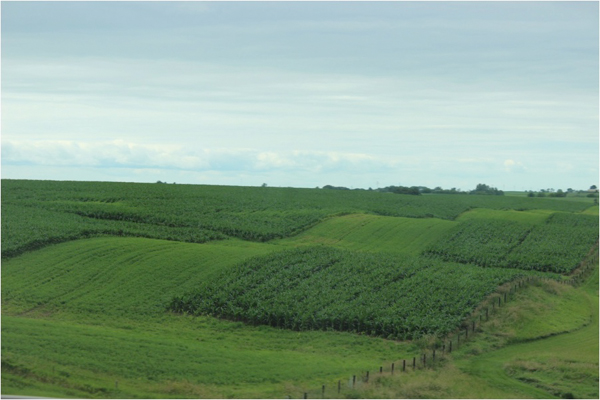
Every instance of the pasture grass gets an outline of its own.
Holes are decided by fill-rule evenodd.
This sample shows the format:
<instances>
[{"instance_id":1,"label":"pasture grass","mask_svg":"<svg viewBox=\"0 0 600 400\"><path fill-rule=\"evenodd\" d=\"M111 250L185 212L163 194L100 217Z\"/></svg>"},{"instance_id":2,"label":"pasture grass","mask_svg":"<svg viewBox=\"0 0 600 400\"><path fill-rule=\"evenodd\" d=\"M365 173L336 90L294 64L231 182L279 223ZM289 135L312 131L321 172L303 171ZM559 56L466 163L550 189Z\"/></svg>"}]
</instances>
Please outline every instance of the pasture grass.
<instances>
[{"instance_id":1,"label":"pasture grass","mask_svg":"<svg viewBox=\"0 0 600 400\"><path fill-rule=\"evenodd\" d=\"M352 214L328 219L317 225L293 237L279 240L272 242L282 246L325 245L342 249L375 252L384 252L417 255L434 242L456 224L455 222L436 218L417 218L389 217L366 214Z\"/></svg>"},{"instance_id":2,"label":"pasture grass","mask_svg":"<svg viewBox=\"0 0 600 400\"><path fill-rule=\"evenodd\" d=\"M133 320L118 316L79 314L62 312L49 318L39 311L36 316L24 317L2 316L2 338L3 376L12 376L3 386L2 393L35 394L18 388L18 382L31 381L36 387L48 382L63 388L63 396L80 394L72 388L85 391L86 397L98 395L110 397L177 397L183 394L174 388L170 396L166 390L158 390L160 385L200 390L217 397L246 397L281 396L289 382L298 382L317 387L323 380L344 378L356 371L374 367L392 357L406 357L418 351L414 345L337 332L296 332L261 326L255 327L208 317L179 316L167 314L140 320ZM154 392L140 390L144 385L155 385ZM114 381L120 382L116 391Z\"/></svg>"}]
</instances>

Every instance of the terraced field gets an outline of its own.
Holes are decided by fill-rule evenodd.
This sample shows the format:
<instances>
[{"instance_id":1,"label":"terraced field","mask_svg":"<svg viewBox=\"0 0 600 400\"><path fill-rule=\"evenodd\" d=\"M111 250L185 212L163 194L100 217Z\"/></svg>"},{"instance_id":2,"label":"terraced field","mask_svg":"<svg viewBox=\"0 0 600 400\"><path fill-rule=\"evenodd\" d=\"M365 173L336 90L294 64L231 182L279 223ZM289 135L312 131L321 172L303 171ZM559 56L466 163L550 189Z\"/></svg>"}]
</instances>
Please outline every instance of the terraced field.
<instances>
[{"instance_id":1,"label":"terraced field","mask_svg":"<svg viewBox=\"0 0 600 400\"><path fill-rule=\"evenodd\" d=\"M408 196L360 191L339 192L310 189L250 188L62 182L2 181L2 393L62 397L271 397L296 396L325 382L347 381L353 374L404 358L414 357L437 339L429 335L451 332L497 286L518 277L535 276L564 280L598 241L597 207L591 201L562 199L494 198L487 196ZM526 254L542 254L546 248L556 248L547 260L558 269L535 263ZM567 326L571 320L563 317L557 324ZM499 252L493 258L487 257L491 250ZM389 339L412 338L410 342Z\"/></svg>"}]
</instances>

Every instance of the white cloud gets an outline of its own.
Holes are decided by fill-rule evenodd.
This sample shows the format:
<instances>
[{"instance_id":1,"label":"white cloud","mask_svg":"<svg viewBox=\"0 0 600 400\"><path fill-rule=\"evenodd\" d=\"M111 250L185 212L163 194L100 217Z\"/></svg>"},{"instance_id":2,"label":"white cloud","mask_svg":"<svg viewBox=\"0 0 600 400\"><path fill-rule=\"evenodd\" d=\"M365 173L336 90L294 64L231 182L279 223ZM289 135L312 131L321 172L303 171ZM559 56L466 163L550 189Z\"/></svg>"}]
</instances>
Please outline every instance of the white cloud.
<instances>
[{"instance_id":1,"label":"white cloud","mask_svg":"<svg viewBox=\"0 0 600 400\"><path fill-rule=\"evenodd\" d=\"M2 164L8 165L68 166L77 167L146 169L171 169L187 171L243 171L330 172L335 170L371 172L393 167L396 162L392 160L379 159L371 155L354 153L294 151L280 152L266 152L254 149L241 148L217 149L193 149L180 145L148 144L133 143L120 140L104 142L47 141L36 141L2 140Z\"/></svg>"},{"instance_id":2,"label":"white cloud","mask_svg":"<svg viewBox=\"0 0 600 400\"><path fill-rule=\"evenodd\" d=\"M505 168L505 171L510 173L513 172L522 172L526 170L525 166L520 162L512 160L513 159L506 159L503 164Z\"/></svg>"}]
</instances>

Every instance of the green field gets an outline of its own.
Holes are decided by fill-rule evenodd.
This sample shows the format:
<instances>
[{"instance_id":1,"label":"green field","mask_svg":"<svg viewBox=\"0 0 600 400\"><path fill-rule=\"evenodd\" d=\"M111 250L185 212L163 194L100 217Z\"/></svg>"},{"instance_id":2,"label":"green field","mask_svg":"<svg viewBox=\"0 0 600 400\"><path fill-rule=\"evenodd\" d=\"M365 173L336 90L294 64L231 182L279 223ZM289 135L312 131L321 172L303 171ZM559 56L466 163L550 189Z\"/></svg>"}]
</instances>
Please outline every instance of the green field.
<instances>
[{"instance_id":1,"label":"green field","mask_svg":"<svg viewBox=\"0 0 600 400\"><path fill-rule=\"evenodd\" d=\"M598 362L597 255L594 275L580 288L555 283L577 270L598 242L598 207L589 199L470 195L402 195L364 191L341 191L316 189L225 187L218 186L2 180L2 394L97 398L300 397L304 391L318 398L320 385L343 382L345 397L560 397L570 394L587 399L597 397ZM445 368L407 373L411 381L398 383L393 376L349 390L348 378L403 359L412 359L434 343L439 344L504 284L530 277L549 278L526 289L489 321L478 338L444 361ZM545 343L564 348L552 359ZM582 336L569 345L558 340L567 335ZM553 383L557 376L565 382L563 386Z\"/></svg>"}]
</instances>

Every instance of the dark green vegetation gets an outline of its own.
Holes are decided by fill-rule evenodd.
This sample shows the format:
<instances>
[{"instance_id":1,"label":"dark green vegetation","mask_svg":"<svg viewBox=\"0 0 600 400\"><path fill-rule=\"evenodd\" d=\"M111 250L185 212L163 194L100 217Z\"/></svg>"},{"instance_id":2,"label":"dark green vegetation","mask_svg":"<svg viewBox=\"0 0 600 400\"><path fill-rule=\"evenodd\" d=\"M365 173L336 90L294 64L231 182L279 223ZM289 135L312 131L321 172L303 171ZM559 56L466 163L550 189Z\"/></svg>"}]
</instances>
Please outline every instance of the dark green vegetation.
<instances>
[{"instance_id":1,"label":"dark green vegetation","mask_svg":"<svg viewBox=\"0 0 600 400\"><path fill-rule=\"evenodd\" d=\"M561 279L578 266L598 238L598 208L591 199L475 195L459 196L442 194L413 196L363 191L76 182L2 181L2 393L65 397L277 397L301 395L300 389L320 386L323 381L336 381L386 362L417 356L431 335L450 332L499 286L520 276L533 275ZM535 339L537 331L570 332L582 323L578 291L582 289L543 294L559 300L561 312L542 314L553 329L528 319L506 323ZM438 397L509 397L506 390L476 392L476 372L463 370L463 391L432 392ZM530 379L517 363L510 373ZM396 342L386 338L421 338L411 342ZM591 391L563 389L586 397ZM538 389L554 397L552 390Z\"/></svg>"},{"instance_id":2,"label":"dark green vegetation","mask_svg":"<svg viewBox=\"0 0 600 400\"><path fill-rule=\"evenodd\" d=\"M429 247L425 253L438 257L444 260L465 263L472 263L482 266L503 267L567 273L576 267L585 253L591 248L598 239L598 218L592 215L559 213L554 213L547 218L544 223L509 220L472 219L457 225L448 236Z\"/></svg>"},{"instance_id":3,"label":"dark green vegetation","mask_svg":"<svg viewBox=\"0 0 600 400\"><path fill-rule=\"evenodd\" d=\"M287 251L253 259L228 270L216 279L203 284L189 295L172 300L171 309L177 312L202 313L258 324L264 324L296 330L309 330L313 329L346 331L386 337L390 339L406 339L431 334L442 336L455 329L465 316L488 294L504 283L526 275L519 270L499 269L483 269L474 265L462 265L414 257L345 251L328 248L318 247Z\"/></svg>"}]
</instances>

